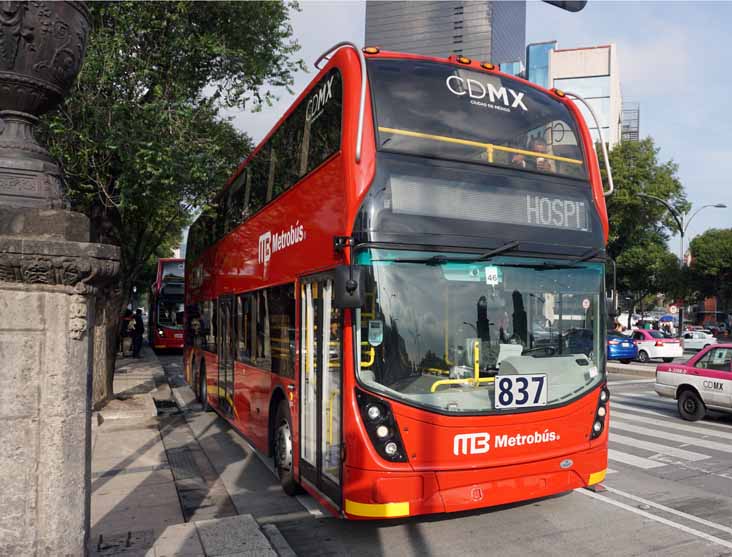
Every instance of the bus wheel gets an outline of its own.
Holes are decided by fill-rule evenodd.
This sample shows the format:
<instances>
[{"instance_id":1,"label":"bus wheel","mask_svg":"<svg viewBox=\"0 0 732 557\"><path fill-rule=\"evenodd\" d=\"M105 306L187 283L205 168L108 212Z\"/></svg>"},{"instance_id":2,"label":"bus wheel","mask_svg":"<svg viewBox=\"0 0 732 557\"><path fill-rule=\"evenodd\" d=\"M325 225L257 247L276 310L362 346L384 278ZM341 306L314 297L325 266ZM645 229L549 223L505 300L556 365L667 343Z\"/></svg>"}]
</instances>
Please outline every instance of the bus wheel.
<instances>
[{"instance_id":1,"label":"bus wheel","mask_svg":"<svg viewBox=\"0 0 732 557\"><path fill-rule=\"evenodd\" d=\"M206 413L209 409L207 393L207 385L205 369L204 370L203 365L199 371L199 387L198 391L199 397L199 401L201 404L201 410Z\"/></svg>"},{"instance_id":2,"label":"bus wheel","mask_svg":"<svg viewBox=\"0 0 732 557\"><path fill-rule=\"evenodd\" d=\"M299 492L299 487L294 477L292 431L290 414L288 405L286 401L282 400L279 404L277 411L275 424L276 428L274 438L274 455L275 467L282 487L285 493L292 496Z\"/></svg>"},{"instance_id":3,"label":"bus wheel","mask_svg":"<svg viewBox=\"0 0 732 557\"><path fill-rule=\"evenodd\" d=\"M682 418L688 421L697 421L703 418L706 414L706 410L703 402L698 395L694 391L687 389L681 393L678 399L678 411Z\"/></svg>"}]
</instances>

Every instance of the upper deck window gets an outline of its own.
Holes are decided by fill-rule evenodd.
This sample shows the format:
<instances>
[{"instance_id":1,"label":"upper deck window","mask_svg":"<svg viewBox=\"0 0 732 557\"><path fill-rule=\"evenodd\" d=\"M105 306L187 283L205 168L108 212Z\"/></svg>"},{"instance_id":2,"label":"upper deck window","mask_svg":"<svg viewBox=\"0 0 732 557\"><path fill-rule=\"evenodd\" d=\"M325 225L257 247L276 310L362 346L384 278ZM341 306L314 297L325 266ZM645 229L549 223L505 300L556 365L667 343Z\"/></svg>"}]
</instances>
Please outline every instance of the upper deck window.
<instances>
[{"instance_id":1,"label":"upper deck window","mask_svg":"<svg viewBox=\"0 0 732 557\"><path fill-rule=\"evenodd\" d=\"M565 106L552 97L518 81L497 75L435 62L407 60L382 59L369 61L369 72L375 104L379 149L440 158L471 161L580 178L587 176L576 123Z\"/></svg>"}]
</instances>

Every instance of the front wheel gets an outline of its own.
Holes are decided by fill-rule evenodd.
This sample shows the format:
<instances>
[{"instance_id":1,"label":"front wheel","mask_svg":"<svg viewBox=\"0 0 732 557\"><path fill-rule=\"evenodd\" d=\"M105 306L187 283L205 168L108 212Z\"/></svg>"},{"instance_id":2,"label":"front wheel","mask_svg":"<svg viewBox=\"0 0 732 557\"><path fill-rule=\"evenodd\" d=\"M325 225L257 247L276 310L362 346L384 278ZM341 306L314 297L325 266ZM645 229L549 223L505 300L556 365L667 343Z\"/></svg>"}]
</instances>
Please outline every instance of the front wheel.
<instances>
[{"instance_id":1,"label":"front wheel","mask_svg":"<svg viewBox=\"0 0 732 557\"><path fill-rule=\"evenodd\" d=\"M678 411L682 418L688 421L697 421L703 418L706 414L706 410L703 402L697 393L691 390L685 390L680 394L678 401Z\"/></svg>"},{"instance_id":2,"label":"front wheel","mask_svg":"<svg viewBox=\"0 0 732 557\"><path fill-rule=\"evenodd\" d=\"M629 364L631 360L629 359L620 359L619 361L623 364Z\"/></svg>"},{"instance_id":3,"label":"front wheel","mask_svg":"<svg viewBox=\"0 0 732 557\"><path fill-rule=\"evenodd\" d=\"M674 358L670 358L666 357L662 360L666 363L672 363Z\"/></svg>"},{"instance_id":4,"label":"front wheel","mask_svg":"<svg viewBox=\"0 0 732 557\"><path fill-rule=\"evenodd\" d=\"M637 359L641 362L643 363L647 363L651 360L647 352L643 350L639 351Z\"/></svg>"},{"instance_id":5,"label":"front wheel","mask_svg":"<svg viewBox=\"0 0 732 557\"><path fill-rule=\"evenodd\" d=\"M291 421L289 409L287 402L283 400L279 404L277 411L275 423L274 448L274 454L275 466L283 491L290 496L296 495L300 491L299 486L295 479L293 463L293 450Z\"/></svg>"}]
</instances>

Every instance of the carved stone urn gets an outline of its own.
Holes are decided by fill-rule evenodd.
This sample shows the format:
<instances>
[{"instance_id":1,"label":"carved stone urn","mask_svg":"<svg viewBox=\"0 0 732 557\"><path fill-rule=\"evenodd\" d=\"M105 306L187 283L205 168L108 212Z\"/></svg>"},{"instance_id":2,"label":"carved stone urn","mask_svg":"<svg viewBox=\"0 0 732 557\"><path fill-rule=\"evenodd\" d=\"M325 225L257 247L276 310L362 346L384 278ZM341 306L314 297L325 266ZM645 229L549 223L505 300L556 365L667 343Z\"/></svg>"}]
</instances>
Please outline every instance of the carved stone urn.
<instances>
[{"instance_id":1,"label":"carved stone urn","mask_svg":"<svg viewBox=\"0 0 732 557\"><path fill-rule=\"evenodd\" d=\"M89 28L89 13L83 2L30 1L0 1L0 203L13 206L54 208L62 206L61 185L61 172L47 150L36 141L32 132L39 116L56 107L68 92L82 65Z\"/></svg>"}]
</instances>

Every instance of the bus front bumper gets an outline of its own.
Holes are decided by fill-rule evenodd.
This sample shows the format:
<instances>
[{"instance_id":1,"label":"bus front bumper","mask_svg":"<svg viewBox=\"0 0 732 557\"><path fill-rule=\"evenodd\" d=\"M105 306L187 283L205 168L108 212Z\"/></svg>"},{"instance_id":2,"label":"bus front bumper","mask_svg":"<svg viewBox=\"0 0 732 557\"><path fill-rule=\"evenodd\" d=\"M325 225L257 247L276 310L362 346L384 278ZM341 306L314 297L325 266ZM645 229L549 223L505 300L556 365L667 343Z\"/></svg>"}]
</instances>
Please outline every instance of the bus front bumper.
<instances>
[{"instance_id":1,"label":"bus front bumper","mask_svg":"<svg viewBox=\"0 0 732 557\"><path fill-rule=\"evenodd\" d=\"M603 446L562 457L493 469L487 468L451 471L421 472L392 472L365 470L344 466L344 515L351 519L373 519L394 518L434 513L464 511L544 497L599 483L604 479L607 466L607 447Z\"/></svg>"}]
</instances>

